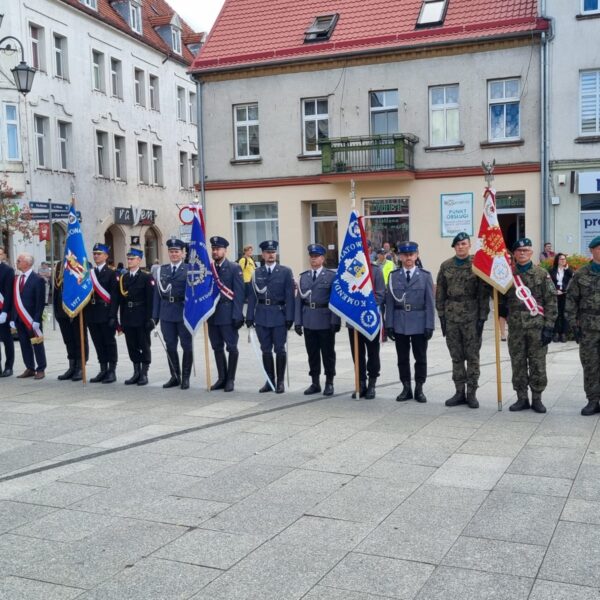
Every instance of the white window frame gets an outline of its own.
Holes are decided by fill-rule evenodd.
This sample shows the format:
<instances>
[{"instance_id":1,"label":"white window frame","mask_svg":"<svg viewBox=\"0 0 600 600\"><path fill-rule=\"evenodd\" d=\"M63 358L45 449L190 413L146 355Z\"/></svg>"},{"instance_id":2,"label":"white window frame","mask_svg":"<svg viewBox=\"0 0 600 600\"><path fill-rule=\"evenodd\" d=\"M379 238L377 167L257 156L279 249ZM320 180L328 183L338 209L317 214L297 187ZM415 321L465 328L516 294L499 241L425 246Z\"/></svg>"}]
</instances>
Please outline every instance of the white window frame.
<instances>
[{"instance_id":1,"label":"white window frame","mask_svg":"<svg viewBox=\"0 0 600 600\"><path fill-rule=\"evenodd\" d=\"M189 184L190 189L194 189L197 182L196 177L198 166L198 154L190 153L189 161L190 165L190 169Z\"/></svg>"},{"instance_id":2,"label":"white window frame","mask_svg":"<svg viewBox=\"0 0 600 600\"><path fill-rule=\"evenodd\" d=\"M511 77L511 78L488 80L487 85L488 109L488 140L491 142L499 142L520 140L521 130L521 81L519 77ZM519 108L519 119L517 136L506 136L506 105L517 103ZM505 105L504 116L504 137L492 137L492 106L501 105ZM491 99L491 85L502 82L505 89L507 82L517 81L519 86L519 92L517 96L506 96L506 92L503 98Z\"/></svg>"},{"instance_id":3,"label":"white window frame","mask_svg":"<svg viewBox=\"0 0 600 600\"><path fill-rule=\"evenodd\" d=\"M95 130L96 156L96 176L100 178L107 179L110 177L108 154L108 132L101 130Z\"/></svg>"},{"instance_id":4,"label":"white window frame","mask_svg":"<svg viewBox=\"0 0 600 600\"><path fill-rule=\"evenodd\" d=\"M53 37L54 70L55 77L68 81L69 77L68 60L68 50L67 39L64 35L54 32ZM57 46L57 42L61 42L59 46Z\"/></svg>"},{"instance_id":5,"label":"white window frame","mask_svg":"<svg viewBox=\"0 0 600 600\"><path fill-rule=\"evenodd\" d=\"M387 133L391 135L394 133L398 133L400 126L399 99L399 92L397 88L388 88L390 89L369 90L369 126L371 135L387 135L385 134L376 134L373 130L373 115L380 113L395 113L397 122L397 131ZM382 93L384 94L384 102L383 106L372 106L372 95ZM389 93L395 92L397 100L395 104L388 104Z\"/></svg>"},{"instance_id":6,"label":"white window frame","mask_svg":"<svg viewBox=\"0 0 600 600\"><path fill-rule=\"evenodd\" d=\"M579 130L581 136L596 136L600 135L600 69L580 71L579 84ZM595 117L596 127L594 131L583 131L583 119L584 103L589 95L591 98L591 102L595 103L595 107L592 109L595 113ZM583 79L585 75L595 74L595 89L593 93L583 94Z\"/></svg>"},{"instance_id":7,"label":"white window frame","mask_svg":"<svg viewBox=\"0 0 600 600\"><path fill-rule=\"evenodd\" d=\"M136 67L134 69L134 101L135 105L145 107L145 71Z\"/></svg>"},{"instance_id":8,"label":"white window frame","mask_svg":"<svg viewBox=\"0 0 600 600\"><path fill-rule=\"evenodd\" d=\"M428 91L429 99L429 143L431 147L442 146L454 146L460 144L460 89L459 84L446 84L440 85L430 86ZM433 135L433 129L434 113L440 112L443 113L444 137L443 141L434 141ZM448 111L456 111L458 115L458 129L456 139L450 139L448 136ZM435 90L443 90L444 96L444 102L441 104L433 104L433 94ZM448 88L457 88L457 92L458 102L447 102L447 92Z\"/></svg>"},{"instance_id":9,"label":"white window frame","mask_svg":"<svg viewBox=\"0 0 600 600\"><path fill-rule=\"evenodd\" d=\"M189 122L192 124L197 124L197 118L196 120L197 110L197 97L195 92L190 91L188 96L189 118Z\"/></svg>"},{"instance_id":10,"label":"white window frame","mask_svg":"<svg viewBox=\"0 0 600 600\"><path fill-rule=\"evenodd\" d=\"M258 102L234 105L233 108L234 130L234 150L236 160L251 160L260 159L260 132L258 106ZM247 148L247 154L242 154L238 153L238 129L245 128L246 132ZM258 154L250 154L250 135L249 131L250 127L256 127L258 134ZM237 121L237 111L242 108L246 110L246 119ZM248 112L251 107L256 107L257 117L256 119L252 119L248 118Z\"/></svg>"},{"instance_id":11,"label":"white window frame","mask_svg":"<svg viewBox=\"0 0 600 600\"><path fill-rule=\"evenodd\" d=\"M82 4L94 10L97 10L97 0L80 0Z\"/></svg>"},{"instance_id":12,"label":"white window frame","mask_svg":"<svg viewBox=\"0 0 600 600\"><path fill-rule=\"evenodd\" d=\"M256 249L261 241L265 239L279 239L279 218L280 214L278 202L269 202L247 203L240 202L231 205L231 210L232 228L234 232L234 256L239 256L244 245L251 244ZM250 206L254 209L263 206L268 206L270 209L275 208L275 216L243 218L236 218L236 212L240 206ZM250 226L250 231L244 232L247 238L242 240L239 237L239 231L238 224L242 224L242 229L246 225Z\"/></svg>"},{"instance_id":13,"label":"white window frame","mask_svg":"<svg viewBox=\"0 0 600 600\"><path fill-rule=\"evenodd\" d=\"M180 189L187 189L189 186L189 177L188 168L189 170L188 161L188 153L184 151L179 151L179 183Z\"/></svg>"},{"instance_id":14,"label":"white window frame","mask_svg":"<svg viewBox=\"0 0 600 600\"><path fill-rule=\"evenodd\" d=\"M140 4L134 0L130 0L129 4L130 12L129 10L130 18L130 25L132 30L141 35L142 33L142 13Z\"/></svg>"},{"instance_id":15,"label":"white window frame","mask_svg":"<svg viewBox=\"0 0 600 600\"><path fill-rule=\"evenodd\" d=\"M45 49L45 28L29 21L29 36L30 40L31 62L33 68L41 72L46 72ZM33 34L34 30L37 32L35 38Z\"/></svg>"},{"instance_id":16,"label":"white window frame","mask_svg":"<svg viewBox=\"0 0 600 600\"><path fill-rule=\"evenodd\" d=\"M72 171L72 155L71 151L72 145L72 122L62 120L58 119L57 122L57 142L58 170L68 172ZM66 128L63 136L62 126Z\"/></svg>"},{"instance_id":17,"label":"white window frame","mask_svg":"<svg viewBox=\"0 0 600 600\"><path fill-rule=\"evenodd\" d=\"M114 179L117 181L127 181L126 170L126 141L124 136L118 135L113 135L113 148L114 158L113 162L114 172Z\"/></svg>"},{"instance_id":18,"label":"white window frame","mask_svg":"<svg viewBox=\"0 0 600 600\"><path fill-rule=\"evenodd\" d=\"M3 117L4 121L3 134L2 136L5 141L5 145L6 151L4 160L11 162L18 162L22 161L21 148L19 113L19 108L18 104L10 102L3 103ZM9 143L9 128L16 128L16 137L17 151L16 155L12 156L11 157ZM16 119L10 119L8 113L8 107L14 107Z\"/></svg>"},{"instance_id":19,"label":"white window frame","mask_svg":"<svg viewBox=\"0 0 600 600\"><path fill-rule=\"evenodd\" d=\"M587 0L581 0L581 14L586 14L584 15L593 14L599 14L600 12L600 0L596 0L596 5L597 5L595 9L585 9L585 1Z\"/></svg>"},{"instance_id":20,"label":"white window frame","mask_svg":"<svg viewBox=\"0 0 600 600\"><path fill-rule=\"evenodd\" d=\"M152 185L157 186L163 186L163 176L162 153L162 146L154 144L152 146Z\"/></svg>"},{"instance_id":21,"label":"white window frame","mask_svg":"<svg viewBox=\"0 0 600 600\"><path fill-rule=\"evenodd\" d=\"M175 26L171 26L171 44L173 51L179 55L182 55L182 43L181 30Z\"/></svg>"},{"instance_id":22,"label":"white window frame","mask_svg":"<svg viewBox=\"0 0 600 600\"><path fill-rule=\"evenodd\" d=\"M422 26L424 27L442 24L444 22L448 0L423 0L421 8L417 22L417 26Z\"/></svg>"},{"instance_id":23,"label":"white window frame","mask_svg":"<svg viewBox=\"0 0 600 600\"><path fill-rule=\"evenodd\" d=\"M34 114L34 134L36 141L36 167L42 169L49 169L51 168L49 137L49 116ZM40 131L38 126L41 122L42 126L42 131Z\"/></svg>"},{"instance_id":24,"label":"white window frame","mask_svg":"<svg viewBox=\"0 0 600 600\"><path fill-rule=\"evenodd\" d=\"M159 112L160 110L159 92L160 88L158 76L153 74L148 74L148 93L149 109Z\"/></svg>"},{"instance_id":25,"label":"white window frame","mask_svg":"<svg viewBox=\"0 0 600 600\"><path fill-rule=\"evenodd\" d=\"M122 62L119 58L111 57L111 96L116 98L123 99L123 93Z\"/></svg>"},{"instance_id":26,"label":"white window frame","mask_svg":"<svg viewBox=\"0 0 600 600\"><path fill-rule=\"evenodd\" d=\"M106 88L105 83L105 54L99 51L94 49L92 51L92 89L98 92L105 93Z\"/></svg>"},{"instance_id":27,"label":"white window frame","mask_svg":"<svg viewBox=\"0 0 600 600\"><path fill-rule=\"evenodd\" d=\"M180 86L176 86L176 97L177 115L177 119L184 122L186 121L186 91L184 87Z\"/></svg>"},{"instance_id":28,"label":"white window frame","mask_svg":"<svg viewBox=\"0 0 600 600\"><path fill-rule=\"evenodd\" d=\"M304 155L321 155L321 150L319 146L319 122L327 121L328 135L329 133L329 103L327 97L316 97L314 98L310 98L302 99L301 103L302 119L302 151ZM306 124L310 122L314 122L315 128L315 134L316 150L307 150L306 128ZM327 103L327 113L318 113L318 107L319 103L324 101ZM310 115L306 115L306 108L307 103L314 103L314 114Z\"/></svg>"},{"instance_id":29,"label":"white window frame","mask_svg":"<svg viewBox=\"0 0 600 600\"><path fill-rule=\"evenodd\" d=\"M138 183L144 185L149 185L148 160L148 143L140 140L137 140L137 154L138 162L137 160L138 172Z\"/></svg>"}]
</instances>

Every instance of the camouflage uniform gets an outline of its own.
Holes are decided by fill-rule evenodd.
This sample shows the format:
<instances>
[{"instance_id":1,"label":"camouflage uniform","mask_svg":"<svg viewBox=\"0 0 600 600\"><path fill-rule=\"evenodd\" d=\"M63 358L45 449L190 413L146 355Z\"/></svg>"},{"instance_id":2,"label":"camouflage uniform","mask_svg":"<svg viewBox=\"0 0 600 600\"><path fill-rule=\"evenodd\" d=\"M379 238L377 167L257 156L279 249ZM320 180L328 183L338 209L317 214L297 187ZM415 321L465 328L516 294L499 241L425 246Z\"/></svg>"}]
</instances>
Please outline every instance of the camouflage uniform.
<instances>
[{"instance_id":1,"label":"camouflage uniform","mask_svg":"<svg viewBox=\"0 0 600 600\"><path fill-rule=\"evenodd\" d=\"M541 394L547 386L546 363L547 346L543 345L541 339L542 329L547 328L553 329L557 314L557 306L556 291L548 272L544 269L538 266L531 265L524 273L517 268L515 274L520 276L524 286L528 287L539 306L543 307L544 315L532 316L526 306L516 297L515 286L511 287L501 299L501 303L508 308L508 322L510 334L508 340L508 345L512 369L512 383L519 399L527 397L528 385L534 393Z\"/></svg>"},{"instance_id":2,"label":"camouflage uniform","mask_svg":"<svg viewBox=\"0 0 600 600\"><path fill-rule=\"evenodd\" d=\"M577 334L580 338L579 349L580 360L582 364L584 377L584 391L589 402L600 402L600 265L595 268L591 263L580 268L575 274L568 287L565 313L565 317L572 327L577 327Z\"/></svg>"},{"instance_id":3,"label":"camouflage uniform","mask_svg":"<svg viewBox=\"0 0 600 600\"><path fill-rule=\"evenodd\" d=\"M477 330L478 321L486 321L489 311L489 287L472 272L472 257L470 256L463 260L453 257L443 262L438 272L436 290L436 308L440 319L445 320L446 330L446 343L452 360L453 380L457 389L464 389L465 384L471 389L477 389L480 374L479 357L481 338Z\"/></svg>"}]
</instances>

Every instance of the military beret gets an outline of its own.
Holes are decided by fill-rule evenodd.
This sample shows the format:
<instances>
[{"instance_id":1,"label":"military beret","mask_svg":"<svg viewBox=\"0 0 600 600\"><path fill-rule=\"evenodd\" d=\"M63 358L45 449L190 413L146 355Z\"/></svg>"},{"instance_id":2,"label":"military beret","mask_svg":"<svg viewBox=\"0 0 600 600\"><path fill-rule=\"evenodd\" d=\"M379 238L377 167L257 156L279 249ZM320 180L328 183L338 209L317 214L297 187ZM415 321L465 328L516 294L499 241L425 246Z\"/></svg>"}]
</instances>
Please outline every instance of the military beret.
<instances>
[{"instance_id":1,"label":"military beret","mask_svg":"<svg viewBox=\"0 0 600 600\"><path fill-rule=\"evenodd\" d=\"M600 245L600 235L592 239L588 246L589 249L592 249Z\"/></svg>"},{"instance_id":2,"label":"military beret","mask_svg":"<svg viewBox=\"0 0 600 600\"><path fill-rule=\"evenodd\" d=\"M111 248L107 245L102 243L96 243L93 247L93 252L102 252L108 254L110 249Z\"/></svg>"},{"instance_id":3,"label":"military beret","mask_svg":"<svg viewBox=\"0 0 600 600\"><path fill-rule=\"evenodd\" d=\"M319 255L324 256L326 253L326 249L323 245L319 244L309 244L307 248L309 256L310 255Z\"/></svg>"},{"instance_id":4,"label":"military beret","mask_svg":"<svg viewBox=\"0 0 600 600\"><path fill-rule=\"evenodd\" d=\"M174 237L173 237L168 240L167 239L166 245L168 249L178 249L182 250L185 246L184 242L181 240Z\"/></svg>"},{"instance_id":5,"label":"military beret","mask_svg":"<svg viewBox=\"0 0 600 600\"><path fill-rule=\"evenodd\" d=\"M278 248L278 241L274 240L267 240L260 243L259 246L262 251L272 252L276 252Z\"/></svg>"},{"instance_id":6,"label":"military beret","mask_svg":"<svg viewBox=\"0 0 600 600\"><path fill-rule=\"evenodd\" d=\"M519 239L513 244L512 251L514 251L520 248L532 247L532 242L528 237L524 237Z\"/></svg>"},{"instance_id":7,"label":"military beret","mask_svg":"<svg viewBox=\"0 0 600 600\"><path fill-rule=\"evenodd\" d=\"M225 238L218 236L214 236L210 238L210 243L212 247L226 248L229 246L229 242Z\"/></svg>"},{"instance_id":8,"label":"military beret","mask_svg":"<svg viewBox=\"0 0 600 600\"><path fill-rule=\"evenodd\" d=\"M466 240L470 240L470 236L465 232L459 232L453 239L451 246L451 247L455 247L455 245L459 242Z\"/></svg>"},{"instance_id":9,"label":"military beret","mask_svg":"<svg viewBox=\"0 0 600 600\"><path fill-rule=\"evenodd\" d=\"M405 241L397 243L397 249L398 253L409 253L418 252L419 247L417 243L413 241Z\"/></svg>"},{"instance_id":10,"label":"military beret","mask_svg":"<svg viewBox=\"0 0 600 600\"><path fill-rule=\"evenodd\" d=\"M137 257L141 259L141 257L142 259L144 254L142 250L135 248L130 248L130 249L127 254L127 257Z\"/></svg>"}]
</instances>

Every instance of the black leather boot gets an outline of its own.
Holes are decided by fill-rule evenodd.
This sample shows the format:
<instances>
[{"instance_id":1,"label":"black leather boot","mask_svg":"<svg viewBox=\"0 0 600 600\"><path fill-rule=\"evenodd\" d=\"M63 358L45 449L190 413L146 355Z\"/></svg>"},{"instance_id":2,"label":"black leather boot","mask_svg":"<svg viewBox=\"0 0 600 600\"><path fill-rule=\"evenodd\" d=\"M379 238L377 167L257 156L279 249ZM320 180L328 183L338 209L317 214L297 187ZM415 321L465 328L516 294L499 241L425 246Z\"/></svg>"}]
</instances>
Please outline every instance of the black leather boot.
<instances>
[{"instance_id":1,"label":"black leather boot","mask_svg":"<svg viewBox=\"0 0 600 600\"><path fill-rule=\"evenodd\" d=\"M103 384L107 384L112 383L116 381L116 362L109 362L108 365L108 369L105 376L102 381Z\"/></svg>"},{"instance_id":2,"label":"black leather boot","mask_svg":"<svg viewBox=\"0 0 600 600\"><path fill-rule=\"evenodd\" d=\"M275 368L274 361L272 353L263 353L262 357L264 369L271 382L275 385ZM259 390L259 393L265 393L273 391L268 380Z\"/></svg>"},{"instance_id":3,"label":"black leather boot","mask_svg":"<svg viewBox=\"0 0 600 600\"><path fill-rule=\"evenodd\" d=\"M423 385L425 385L421 382L416 382L415 387L414 393L414 397L417 402L423 403L427 402L427 398L423 392Z\"/></svg>"},{"instance_id":4,"label":"black leather boot","mask_svg":"<svg viewBox=\"0 0 600 600\"><path fill-rule=\"evenodd\" d=\"M326 377L325 386L324 385L323 395L326 396L330 396L334 394L334 392L333 377Z\"/></svg>"},{"instance_id":5,"label":"black leather boot","mask_svg":"<svg viewBox=\"0 0 600 600\"><path fill-rule=\"evenodd\" d=\"M134 371L132 377L124 381L124 385L129 385L136 384L138 381L140 377L140 364L138 363L134 363L133 366Z\"/></svg>"},{"instance_id":6,"label":"black leather boot","mask_svg":"<svg viewBox=\"0 0 600 600\"><path fill-rule=\"evenodd\" d=\"M445 401L445 406L452 407L467 403L467 399L465 393L465 384L455 384L456 390L454 395L450 398Z\"/></svg>"},{"instance_id":7,"label":"black leather boot","mask_svg":"<svg viewBox=\"0 0 600 600\"><path fill-rule=\"evenodd\" d=\"M364 396L365 399L374 399L376 395L376 390L375 392L377 378L375 377L369 377L368 380L368 384L366 392Z\"/></svg>"},{"instance_id":8,"label":"black leather boot","mask_svg":"<svg viewBox=\"0 0 600 600\"><path fill-rule=\"evenodd\" d=\"M224 388L224 392L230 392L234 391L234 385L238 362L239 356L239 352L234 352L230 353L229 352L228 363L226 381Z\"/></svg>"},{"instance_id":9,"label":"black leather boot","mask_svg":"<svg viewBox=\"0 0 600 600\"><path fill-rule=\"evenodd\" d=\"M57 379L60 380L70 380L72 377L75 370L75 360L69 360L69 368L63 374L58 376Z\"/></svg>"},{"instance_id":10,"label":"black leather boot","mask_svg":"<svg viewBox=\"0 0 600 600\"><path fill-rule=\"evenodd\" d=\"M287 358L287 354L277 354L276 357L276 365L277 375L276 392L277 394L284 393L285 389L285 383L284 385L286 366Z\"/></svg>"},{"instance_id":11,"label":"black leather boot","mask_svg":"<svg viewBox=\"0 0 600 600\"><path fill-rule=\"evenodd\" d=\"M304 395L310 395L321 392L321 388L318 374L317 376L312 376L312 382L310 386L304 391Z\"/></svg>"},{"instance_id":12,"label":"black leather boot","mask_svg":"<svg viewBox=\"0 0 600 600\"><path fill-rule=\"evenodd\" d=\"M168 361L171 377L162 387L166 389L179 386L181 382L181 373L180 369L178 351L167 351Z\"/></svg>"},{"instance_id":13,"label":"black leather boot","mask_svg":"<svg viewBox=\"0 0 600 600\"><path fill-rule=\"evenodd\" d=\"M477 387L468 385L467 388L467 392L466 401L469 407L473 409L479 408L479 402L476 396Z\"/></svg>"},{"instance_id":14,"label":"black leather boot","mask_svg":"<svg viewBox=\"0 0 600 600\"><path fill-rule=\"evenodd\" d=\"M361 380L359 383L359 398L364 398L367 391L367 388L366 381ZM356 399L356 391L354 391L352 395L352 399Z\"/></svg>"},{"instance_id":15,"label":"black leather boot","mask_svg":"<svg viewBox=\"0 0 600 600\"><path fill-rule=\"evenodd\" d=\"M106 376L108 371L108 368L107 363L100 363L100 372L94 377L89 380L91 384L92 383L102 382Z\"/></svg>"},{"instance_id":16,"label":"black leather boot","mask_svg":"<svg viewBox=\"0 0 600 600\"><path fill-rule=\"evenodd\" d=\"M597 398L593 399L589 399L587 404L581 411L581 416L590 416L596 413L600 412L600 400Z\"/></svg>"},{"instance_id":17,"label":"black leather boot","mask_svg":"<svg viewBox=\"0 0 600 600\"><path fill-rule=\"evenodd\" d=\"M535 412L540 413L546 413L546 408L542 402L542 396L541 392L532 392L532 398L531 407Z\"/></svg>"},{"instance_id":18,"label":"black leather boot","mask_svg":"<svg viewBox=\"0 0 600 600\"><path fill-rule=\"evenodd\" d=\"M190 383L190 378L192 369L193 361L193 351L185 351L184 349L182 360L181 389L189 389Z\"/></svg>"},{"instance_id":19,"label":"black leather boot","mask_svg":"<svg viewBox=\"0 0 600 600\"><path fill-rule=\"evenodd\" d=\"M148 376L147 378L149 368L149 364L145 363L142 363L140 371L140 375L136 385L140 386L147 385L148 383Z\"/></svg>"},{"instance_id":20,"label":"black leather boot","mask_svg":"<svg viewBox=\"0 0 600 600\"><path fill-rule=\"evenodd\" d=\"M80 360L76 360L75 362L75 366L74 371L71 378L72 381L82 381L83 378L81 362Z\"/></svg>"},{"instance_id":21,"label":"black leather boot","mask_svg":"<svg viewBox=\"0 0 600 600\"><path fill-rule=\"evenodd\" d=\"M401 393L396 397L396 401L401 402L413 399L413 394L411 384L410 382L402 382L403 388Z\"/></svg>"},{"instance_id":22,"label":"black leather boot","mask_svg":"<svg viewBox=\"0 0 600 600\"><path fill-rule=\"evenodd\" d=\"M517 401L509 407L509 411L513 411L512 412L524 410L531 408L528 397L527 392L517 392Z\"/></svg>"},{"instance_id":23,"label":"black leather boot","mask_svg":"<svg viewBox=\"0 0 600 600\"><path fill-rule=\"evenodd\" d=\"M211 391L219 390L224 389L226 381L227 371L227 362L224 350L214 352L218 375L217 381L210 387Z\"/></svg>"}]
</instances>

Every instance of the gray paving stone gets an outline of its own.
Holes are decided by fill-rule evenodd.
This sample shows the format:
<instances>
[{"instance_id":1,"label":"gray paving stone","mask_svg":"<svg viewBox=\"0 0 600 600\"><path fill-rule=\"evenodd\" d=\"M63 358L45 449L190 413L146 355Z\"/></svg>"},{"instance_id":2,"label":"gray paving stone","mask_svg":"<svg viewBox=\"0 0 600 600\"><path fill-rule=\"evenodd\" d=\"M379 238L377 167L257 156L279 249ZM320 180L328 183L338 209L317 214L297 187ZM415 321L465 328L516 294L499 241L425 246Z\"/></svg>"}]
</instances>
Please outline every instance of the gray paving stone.
<instances>
[{"instance_id":1,"label":"gray paving stone","mask_svg":"<svg viewBox=\"0 0 600 600\"><path fill-rule=\"evenodd\" d=\"M13 497L14 501L18 501L47 506L60 508L64 508L80 500L105 490L107 488L101 487L75 484L58 481L50 483L17 495Z\"/></svg>"},{"instance_id":2,"label":"gray paving stone","mask_svg":"<svg viewBox=\"0 0 600 600\"><path fill-rule=\"evenodd\" d=\"M413 598L429 577L435 568L431 565L357 553L350 553L329 573L324 577L321 583L325 585L351 591L369 593L395 598Z\"/></svg>"},{"instance_id":3,"label":"gray paving stone","mask_svg":"<svg viewBox=\"0 0 600 600\"><path fill-rule=\"evenodd\" d=\"M153 557L193 564L224 570L228 569L263 543L268 537L245 534L235 534L203 529L194 529L156 551Z\"/></svg>"},{"instance_id":4,"label":"gray paving stone","mask_svg":"<svg viewBox=\"0 0 600 600\"><path fill-rule=\"evenodd\" d=\"M561 448L534 446L526 446L519 454L508 469L510 473L551 477L568 478L573 479L576 475L585 451L583 448Z\"/></svg>"},{"instance_id":5,"label":"gray paving stone","mask_svg":"<svg viewBox=\"0 0 600 600\"><path fill-rule=\"evenodd\" d=\"M9 576L0 579L0 598L4 600L70 600L79 596L84 590L77 588L61 586L45 582Z\"/></svg>"},{"instance_id":6,"label":"gray paving stone","mask_svg":"<svg viewBox=\"0 0 600 600\"><path fill-rule=\"evenodd\" d=\"M442 560L442 565L464 568L493 573L535 578L547 548L540 546L461 536Z\"/></svg>"},{"instance_id":7,"label":"gray paving stone","mask_svg":"<svg viewBox=\"0 0 600 600\"><path fill-rule=\"evenodd\" d=\"M205 586L221 573L217 570L184 563L149 558L142 560L131 567L121 572L109 581L80 596L80 600L157 600L185 600Z\"/></svg>"},{"instance_id":8,"label":"gray paving stone","mask_svg":"<svg viewBox=\"0 0 600 600\"><path fill-rule=\"evenodd\" d=\"M600 525L594 525L561 521L557 527L540 570L540 578L568 583L597 587L600 587Z\"/></svg>"},{"instance_id":9,"label":"gray paving stone","mask_svg":"<svg viewBox=\"0 0 600 600\"><path fill-rule=\"evenodd\" d=\"M455 454L446 461L430 478L428 483L434 485L441 485L455 487L464 487L485 490L492 489L511 463L511 459L506 457L484 456L464 454Z\"/></svg>"},{"instance_id":10,"label":"gray paving stone","mask_svg":"<svg viewBox=\"0 0 600 600\"><path fill-rule=\"evenodd\" d=\"M488 456L508 457L513 458L521 451L525 442L516 442L511 439L504 441L497 440L493 441L477 440L469 439L459 448L458 453L465 454Z\"/></svg>"},{"instance_id":11,"label":"gray paving stone","mask_svg":"<svg viewBox=\"0 0 600 600\"><path fill-rule=\"evenodd\" d=\"M537 495L544 495L562 497L568 497L573 483L571 479L558 478L552 477L541 477L533 475L524 475L509 473L505 473L495 487L496 491L506 491Z\"/></svg>"},{"instance_id":12,"label":"gray paving stone","mask_svg":"<svg viewBox=\"0 0 600 600\"><path fill-rule=\"evenodd\" d=\"M594 501L600 501L600 465L583 464L576 476L570 496L572 498Z\"/></svg>"},{"instance_id":13,"label":"gray paving stone","mask_svg":"<svg viewBox=\"0 0 600 600\"><path fill-rule=\"evenodd\" d=\"M355 592L321 585L317 585L304 596L302 600L382 600L383 596L379 595L375 596L367 593Z\"/></svg>"},{"instance_id":14,"label":"gray paving stone","mask_svg":"<svg viewBox=\"0 0 600 600\"><path fill-rule=\"evenodd\" d=\"M446 600L450 599L471 600L527 600L534 579L532 579L446 567L439 567L423 587L417 596L417 600Z\"/></svg>"},{"instance_id":15,"label":"gray paving stone","mask_svg":"<svg viewBox=\"0 0 600 600\"><path fill-rule=\"evenodd\" d=\"M463 441L451 438L428 436L419 434L418 436L412 436L387 455L384 459L398 462L428 466L439 467L462 445Z\"/></svg>"},{"instance_id":16,"label":"gray paving stone","mask_svg":"<svg viewBox=\"0 0 600 600\"><path fill-rule=\"evenodd\" d=\"M480 537L529 544L547 545L551 538L565 502L564 498L549 496L539 496L499 491L493 491L488 497L477 513L465 529L465 534L474 537Z\"/></svg>"},{"instance_id":17,"label":"gray paving stone","mask_svg":"<svg viewBox=\"0 0 600 600\"><path fill-rule=\"evenodd\" d=\"M600 502L568 498L561 516L561 520L600 525Z\"/></svg>"},{"instance_id":18,"label":"gray paving stone","mask_svg":"<svg viewBox=\"0 0 600 600\"><path fill-rule=\"evenodd\" d=\"M243 432L238 432L225 439L214 442L198 452L198 457L238 462L252 456L256 453L276 445L279 441L276 437Z\"/></svg>"},{"instance_id":19,"label":"gray paving stone","mask_svg":"<svg viewBox=\"0 0 600 600\"><path fill-rule=\"evenodd\" d=\"M37 506L14 501L0 501L0 534L17 528L25 524L39 519L55 511L49 507Z\"/></svg>"},{"instance_id":20,"label":"gray paving stone","mask_svg":"<svg viewBox=\"0 0 600 600\"><path fill-rule=\"evenodd\" d=\"M600 600L600 589L560 583L538 579L534 585L529 600Z\"/></svg>"},{"instance_id":21,"label":"gray paving stone","mask_svg":"<svg viewBox=\"0 0 600 600\"><path fill-rule=\"evenodd\" d=\"M128 511L128 516L135 518L177 525L194 527L215 516L230 506L229 504L220 502L209 501L193 498L188 498L176 496L168 496L139 507L134 511Z\"/></svg>"},{"instance_id":22,"label":"gray paving stone","mask_svg":"<svg viewBox=\"0 0 600 600\"><path fill-rule=\"evenodd\" d=\"M436 471L435 467L397 462L388 458L389 454L377 461L361 473L362 476L371 478L382 479L392 482L401 483L421 483L425 481Z\"/></svg>"},{"instance_id":23,"label":"gray paving stone","mask_svg":"<svg viewBox=\"0 0 600 600\"><path fill-rule=\"evenodd\" d=\"M43 442L37 442L23 446L14 448L0 454L0 474L4 474L24 468L33 466L45 460L59 457L77 448L71 445Z\"/></svg>"}]
</instances>

